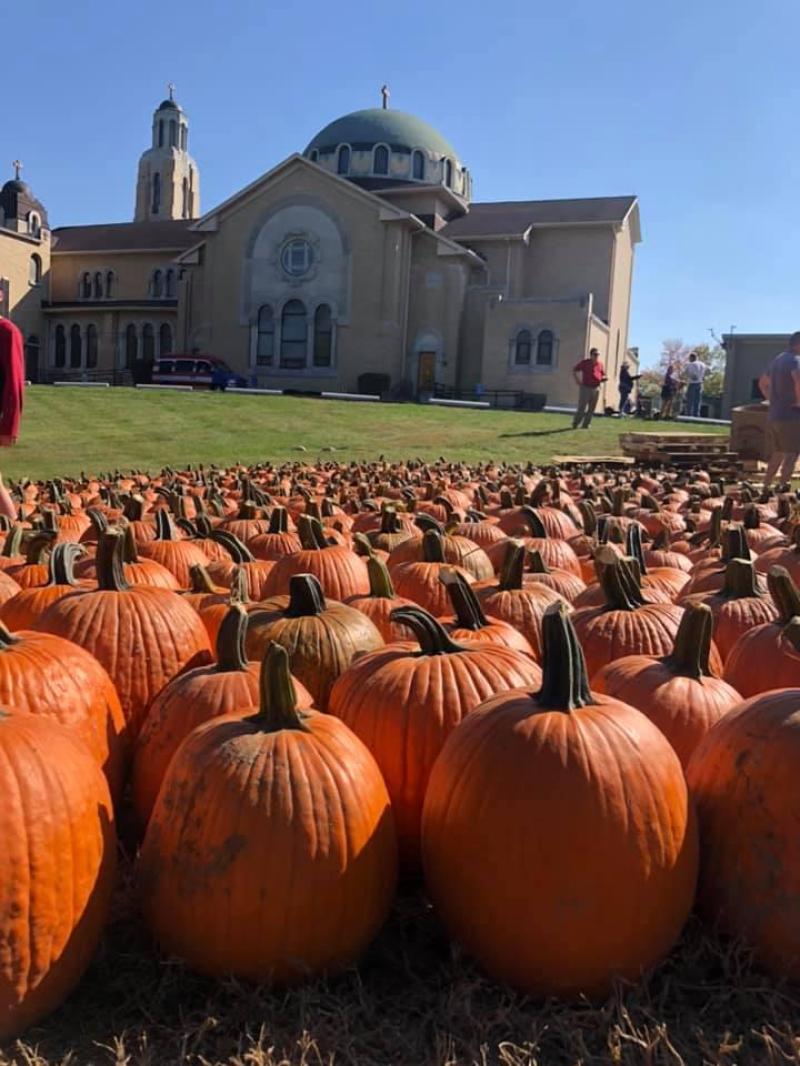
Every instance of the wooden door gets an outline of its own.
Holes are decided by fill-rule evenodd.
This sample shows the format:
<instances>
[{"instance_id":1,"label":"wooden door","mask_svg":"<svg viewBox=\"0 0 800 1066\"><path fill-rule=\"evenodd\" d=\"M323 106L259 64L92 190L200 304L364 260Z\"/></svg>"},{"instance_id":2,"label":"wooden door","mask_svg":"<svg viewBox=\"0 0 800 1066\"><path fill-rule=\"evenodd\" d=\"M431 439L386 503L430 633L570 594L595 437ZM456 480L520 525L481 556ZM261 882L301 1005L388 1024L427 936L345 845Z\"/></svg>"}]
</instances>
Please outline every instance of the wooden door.
<instances>
[{"instance_id":1,"label":"wooden door","mask_svg":"<svg viewBox=\"0 0 800 1066\"><path fill-rule=\"evenodd\" d=\"M424 351L419 353L418 382L418 392L433 391L436 378L436 352L428 351Z\"/></svg>"}]
</instances>

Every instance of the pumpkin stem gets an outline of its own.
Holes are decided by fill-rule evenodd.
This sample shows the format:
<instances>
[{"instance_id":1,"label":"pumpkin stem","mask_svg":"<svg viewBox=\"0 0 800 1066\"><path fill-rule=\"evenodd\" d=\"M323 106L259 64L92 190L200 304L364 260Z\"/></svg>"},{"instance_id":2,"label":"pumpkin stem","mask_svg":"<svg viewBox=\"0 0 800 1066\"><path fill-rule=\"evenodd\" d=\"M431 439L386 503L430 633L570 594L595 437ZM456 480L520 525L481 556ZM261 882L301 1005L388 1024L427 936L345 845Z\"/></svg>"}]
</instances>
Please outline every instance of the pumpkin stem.
<instances>
[{"instance_id":1,"label":"pumpkin stem","mask_svg":"<svg viewBox=\"0 0 800 1066\"><path fill-rule=\"evenodd\" d=\"M439 579L445 586L455 613L458 627L474 631L478 631L486 627L489 623L473 590L462 574L449 567L444 567L439 574Z\"/></svg>"},{"instance_id":2,"label":"pumpkin stem","mask_svg":"<svg viewBox=\"0 0 800 1066\"><path fill-rule=\"evenodd\" d=\"M247 572L243 565L238 565L234 570L230 587L229 600L229 604L246 604L250 602Z\"/></svg>"},{"instance_id":3,"label":"pumpkin stem","mask_svg":"<svg viewBox=\"0 0 800 1066\"><path fill-rule=\"evenodd\" d=\"M373 547L368 538L362 532L357 532L352 535L354 553L362 557L369 559L374 555Z\"/></svg>"},{"instance_id":4,"label":"pumpkin stem","mask_svg":"<svg viewBox=\"0 0 800 1066\"><path fill-rule=\"evenodd\" d=\"M290 578L289 604L285 611L286 617L303 617L322 614L326 609L326 601L320 584L317 578L311 574L298 574Z\"/></svg>"},{"instance_id":5,"label":"pumpkin stem","mask_svg":"<svg viewBox=\"0 0 800 1066\"><path fill-rule=\"evenodd\" d=\"M376 556L371 556L367 561L367 565L370 587L370 597L375 598L384 598L391 599L395 598L395 592L389 571L384 562Z\"/></svg>"},{"instance_id":6,"label":"pumpkin stem","mask_svg":"<svg viewBox=\"0 0 800 1066\"><path fill-rule=\"evenodd\" d=\"M529 571L538 574L549 574L551 571L546 564L538 550L532 550L527 553L527 558L529 562Z\"/></svg>"},{"instance_id":7,"label":"pumpkin stem","mask_svg":"<svg viewBox=\"0 0 800 1066\"><path fill-rule=\"evenodd\" d=\"M580 500L577 505L582 518L583 528L584 533L590 537L595 536L597 532L597 515L595 509L589 500Z\"/></svg>"},{"instance_id":8,"label":"pumpkin stem","mask_svg":"<svg viewBox=\"0 0 800 1066\"><path fill-rule=\"evenodd\" d=\"M563 601L549 605L545 611L542 622L543 672L542 686L536 697L538 704L544 708L569 712L592 703L585 658L570 617L570 609Z\"/></svg>"},{"instance_id":9,"label":"pumpkin stem","mask_svg":"<svg viewBox=\"0 0 800 1066\"><path fill-rule=\"evenodd\" d=\"M784 567L776 566L770 569L767 576L767 580L769 592L779 612L778 623L785 626L795 617L800 615L800 593L788 571Z\"/></svg>"},{"instance_id":10,"label":"pumpkin stem","mask_svg":"<svg viewBox=\"0 0 800 1066\"><path fill-rule=\"evenodd\" d=\"M7 535L3 545L2 556L6 558L20 556L24 531L23 525L18 524L13 526L11 530Z\"/></svg>"},{"instance_id":11,"label":"pumpkin stem","mask_svg":"<svg viewBox=\"0 0 800 1066\"><path fill-rule=\"evenodd\" d=\"M547 537L547 533L540 517L532 507L526 505L520 508L519 516L526 524L528 528L528 535L536 538L543 539Z\"/></svg>"},{"instance_id":12,"label":"pumpkin stem","mask_svg":"<svg viewBox=\"0 0 800 1066\"><path fill-rule=\"evenodd\" d=\"M4 651L7 650L20 642L20 638L13 635L1 621L0 623L0 651Z\"/></svg>"},{"instance_id":13,"label":"pumpkin stem","mask_svg":"<svg viewBox=\"0 0 800 1066\"><path fill-rule=\"evenodd\" d=\"M48 562L48 586L65 585L74 586L78 584L74 576L73 569L75 561L86 553L81 545L71 542L59 543L54 547Z\"/></svg>"},{"instance_id":14,"label":"pumpkin stem","mask_svg":"<svg viewBox=\"0 0 800 1066\"><path fill-rule=\"evenodd\" d=\"M176 534L176 528L170 513L167 509L161 508L155 512L156 539L160 541L172 541L177 539Z\"/></svg>"},{"instance_id":15,"label":"pumpkin stem","mask_svg":"<svg viewBox=\"0 0 800 1066\"><path fill-rule=\"evenodd\" d=\"M451 654L468 650L451 639L439 621L422 608L417 606L403 606L394 609L390 615L390 621L395 624L404 625L411 629L420 645L422 655L432 655Z\"/></svg>"},{"instance_id":16,"label":"pumpkin stem","mask_svg":"<svg viewBox=\"0 0 800 1066\"><path fill-rule=\"evenodd\" d=\"M240 603L232 601L218 629L216 645L217 671L222 672L243 671L247 669L248 663L245 650L247 629L249 618L247 611Z\"/></svg>"},{"instance_id":17,"label":"pumpkin stem","mask_svg":"<svg viewBox=\"0 0 800 1066\"><path fill-rule=\"evenodd\" d=\"M270 534L284 533L288 532L288 518L286 509L283 507L275 507L270 515L268 531Z\"/></svg>"},{"instance_id":18,"label":"pumpkin stem","mask_svg":"<svg viewBox=\"0 0 800 1066\"><path fill-rule=\"evenodd\" d=\"M204 593L207 594L214 594L218 592L218 588L214 584L205 566L201 564L192 564L189 570L190 582L188 592L196 594Z\"/></svg>"},{"instance_id":19,"label":"pumpkin stem","mask_svg":"<svg viewBox=\"0 0 800 1066\"><path fill-rule=\"evenodd\" d=\"M254 562L255 558L252 553L236 535L226 530L215 529L210 535L210 539L222 545L231 557L234 562L240 565L246 563Z\"/></svg>"},{"instance_id":20,"label":"pumpkin stem","mask_svg":"<svg viewBox=\"0 0 800 1066\"><path fill-rule=\"evenodd\" d=\"M749 548L747 544L743 527L736 524L731 524L725 530L722 536L722 559L726 564L735 559L750 560Z\"/></svg>"},{"instance_id":21,"label":"pumpkin stem","mask_svg":"<svg viewBox=\"0 0 800 1066\"><path fill-rule=\"evenodd\" d=\"M302 546L304 550L320 550L330 547L324 538L322 523L307 514L303 514L298 517L297 522L297 531Z\"/></svg>"},{"instance_id":22,"label":"pumpkin stem","mask_svg":"<svg viewBox=\"0 0 800 1066\"><path fill-rule=\"evenodd\" d=\"M783 629L781 634L792 646L796 653L800 653L800 617L793 617L788 622Z\"/></svg>"},{"instance_id":23,"label":"pumpkin stem","mask_svg":"<svg viewBox=\"0 0 800 1066\"><path fill-rule=\"evenodd\" d=\"M34 532L30 535L27 543L25 557L26 561L26 565L35 565L43 563L47 552L51 547L57 535L55 531L48 529L42 529Z\"/></svg>"},{"instance_id":24,"label":"pumpkin stem","mask_svg":"<svg viewBox=\"0 0 800 1066\"><path fill-rule=\"evenodd\" d=\"M402 532L403 528L395 511L391 509L387 509L382 513L380 531L381 533L394 534Z\"/></svg>"},{"instance_id":25,"label":"pumpkin stem","mask_svg":"<svg viewBox=\"0 0 800 1066\"><path fill-rule=\"evenodd\" d=\"M99 590L120 592L129 590L129 586L124 576L124 551L125 537L122 531L114 528L103 534L99 538L95 565Z\"/></svg>"},{"instance_id":26,"label":"pumpkin stem","mask_svg":"<svg viewBox=\"0 0 800 1066\"><path fill-rule=\"evenodd\" d=\"M633 611L644 605L645 601L638 586L637 576L631 565L633 561L622 558L609 548L600 548L595 556L599 581L602 587L607 609L614 610Z\"/></svg>"},{"instance_id":27,"label":"pumpkin stem","mask_svg":"<svg viewBox=\"0 0 800 1066\"><path fill-rule=\"evenodd\" d=\"M631 522L628 527L626 533L626 555L636 560L641 575L646 575L647 573L641 536L641 526L636 522Z\"/></svg>"},{"instance_id":28,"label":"pumpkin stem","mask_svg":"<svg viewBox=\"0 0 800 1066\"><path fill-rule=\"evenodd\" d=\"M672 653L664 657L664 661L676 674L700 680L705 676L712 676L709 662L713 625L713 615L711 610L706 604L688 603L685 608L675 640Z\"/></svg>"},{"instance_id":29,"label":"pumpkin stem","mask_svg":"<svg viewBox=\"0 0 800 1066\"><path fill-rule=\"evenodd\" d=\"M508 544L499 577L498 588L503 591L521 589L523 585L523 578L525 558L525 545L519 541L511 540Z\"/></svg>"},{"instance_id":30,"label":"pumpkin stem","mask_svg":"<svg viewBox=\"0 0 800 1066\"><path fill-rule=\"evenodd\" d=\"M253 718L264 732L276 732L286 729L311 732L303 720L303 716L297 709L297 698L293 680L290 672L288 652L280 645L271 641L262 660L260 675L260 704L259 711Z\"/></svg>"},{"instance_id":31,"label":"pumpkin stem","mask_svg":"<svg viewBox=\"0 0 800 1066\"><path fill-rule=\"evenodd\" d=\"M757 577L754 565L751 561L742 559L732 559L726 566L722 593L726 598L737 599L752 597L759 597L761 593L757 584Z\"/></svg>"},{"instance_id":32,"label":"pumpkin stem","mask_svg":"<svg viewBox=\"0 0 800 1066\"><path fill-rule=\"evenodd\" d=\"M432 516L421 511L414 519L414 524L424 533L429 531L438 532L442 532L442 525Z\"/></svg>"},{"instance_id":33,"label":"pumpkin stem","mask_svg":"<svg viewBox=\"0 0 800 1066\"><path fill-rule=\"evenodd\" d=\"M422 542L423 556L424 561L430 563L445 563L444 547L441 533L437 530L430 529L423 534Z\"/></svg>"},{"instance_id":34,"label":"pumpkin stem","mask_svg":"<svg viewBox=\"0 0 800 1066\"><path fill-rule=\"evenodd\" d=\"M760 515L756 504L751 504L746 507L743 518L743 525L746 530L754 530L760 528Z\"/></svg>"}]
</instances>

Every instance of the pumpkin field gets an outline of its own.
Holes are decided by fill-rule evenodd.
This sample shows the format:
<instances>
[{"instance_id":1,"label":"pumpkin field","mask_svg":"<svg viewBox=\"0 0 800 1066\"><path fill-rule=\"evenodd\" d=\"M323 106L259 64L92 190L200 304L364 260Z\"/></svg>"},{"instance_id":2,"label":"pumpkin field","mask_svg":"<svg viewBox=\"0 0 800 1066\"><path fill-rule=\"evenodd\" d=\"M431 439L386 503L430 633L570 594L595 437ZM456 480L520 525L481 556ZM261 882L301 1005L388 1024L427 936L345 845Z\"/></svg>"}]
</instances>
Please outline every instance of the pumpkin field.
<instances>
[{"instance_id":1,"label":"pumpkin field","mask_svg":"<svg viewBox=\"0 0 800 1066\"><path fill-rule=\"evenodd\" d=\"M320 412L305 455L285 442L258 459L241 423L213 462L204 443L156 464L147 453L159 436L159 397L131 400L143 439L138 454L77 457L77 426L61 455L12 454L4 470L16 514L0 520L0 901L0 1063L231 1066L374 1064L719 1064L800 1062L800 785L800 504L794 492L712 481L705 471L554 464L546 427L512 445L539 454L488 458L489 435L525 431L521 415L431 412L431 426L473 435L469 457L419 437L394 454L420 413L388 414L382 439L373 407L360 408L299 401ZM359 419L376 427L363 456L321 451L320 434L348 440ZM181 409L196 431L210 434L206 397ZM56 395L38 391L35 405L76 403ZM152 412L150 440L140 416Z\"/></svg>"}]
</instances>

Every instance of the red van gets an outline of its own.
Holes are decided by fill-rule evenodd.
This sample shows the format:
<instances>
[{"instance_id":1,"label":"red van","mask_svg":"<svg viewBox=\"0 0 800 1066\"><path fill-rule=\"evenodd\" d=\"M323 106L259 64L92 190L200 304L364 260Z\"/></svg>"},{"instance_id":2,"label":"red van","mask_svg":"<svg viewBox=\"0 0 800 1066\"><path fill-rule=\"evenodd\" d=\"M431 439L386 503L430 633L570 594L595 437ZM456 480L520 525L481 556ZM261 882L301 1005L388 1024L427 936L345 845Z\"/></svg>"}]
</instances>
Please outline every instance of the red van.
<instances>
[{"instance_id":1,"label":"red van","mask_svg":"<svg viewBox=\"0 0 800 1066\"><path fill-rule=\"evenodd\" d=\"M202 354L185 355L180 353L157 359L153 366L151 383L165 385L190 385L196 388L225 389L229 387L247 387L247 380L236 373L220 358Z\"/></svg>"}]
</instances>

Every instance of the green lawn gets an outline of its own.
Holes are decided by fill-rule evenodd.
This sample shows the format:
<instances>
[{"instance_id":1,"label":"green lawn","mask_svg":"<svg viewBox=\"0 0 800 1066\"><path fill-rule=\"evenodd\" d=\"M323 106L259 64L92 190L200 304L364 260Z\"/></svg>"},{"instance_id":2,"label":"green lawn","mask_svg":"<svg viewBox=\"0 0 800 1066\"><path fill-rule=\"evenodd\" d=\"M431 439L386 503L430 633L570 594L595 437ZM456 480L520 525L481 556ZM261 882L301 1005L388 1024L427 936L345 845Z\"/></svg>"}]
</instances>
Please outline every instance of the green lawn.
<instances>
[{"instance_id":1,"label":"green lawn","mask_svg":"<svg viewBox=\"0 0 800 1066\"><path fill-rule=\"evenodd\" d=\"M419 457L431 460L440 456L468 461L497 460L541 463L563 454L618 454L618 436L624 429L669 429L670 425L600 418L586 431L572 431L569 415L447 409L411 404L357 403L293 397L238 396L215 393L167 393L118 388L100 390L35 386L27 389L20 443L0 456L0 470L7 477L47 478L134 468L160 469L165 464L176 466L200 462L223 464L300 458L304 447L309 461L320 456L339 460Z\"/></svg>"}]
</instances>

